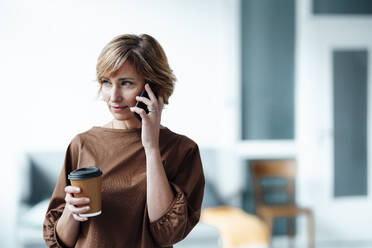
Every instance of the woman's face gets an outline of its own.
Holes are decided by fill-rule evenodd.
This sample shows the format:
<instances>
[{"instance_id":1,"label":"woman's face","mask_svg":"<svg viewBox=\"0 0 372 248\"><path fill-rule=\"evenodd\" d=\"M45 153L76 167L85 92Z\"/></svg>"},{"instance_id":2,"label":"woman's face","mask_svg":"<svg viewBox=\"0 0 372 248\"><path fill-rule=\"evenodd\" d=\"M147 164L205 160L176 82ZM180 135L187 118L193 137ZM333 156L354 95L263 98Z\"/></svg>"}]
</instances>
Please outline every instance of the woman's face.
<instances>
[{"instance_id":1,"label":"woman's face","mask_svg":"<svg viewBox=\"0 0 372 248\"><path fill-rule=\"evenodd\" d=\"M105 102L106 102L110 111L113 115L115 119L120 120L128 120L136 117L134 115L129 108L135 106L136 102L135 97L139 95L141 91L144 87L144 79L127 60L116 72L109 75L105 75L102 79L102 87L101 92Z\"/></svg>"}]
</instances>

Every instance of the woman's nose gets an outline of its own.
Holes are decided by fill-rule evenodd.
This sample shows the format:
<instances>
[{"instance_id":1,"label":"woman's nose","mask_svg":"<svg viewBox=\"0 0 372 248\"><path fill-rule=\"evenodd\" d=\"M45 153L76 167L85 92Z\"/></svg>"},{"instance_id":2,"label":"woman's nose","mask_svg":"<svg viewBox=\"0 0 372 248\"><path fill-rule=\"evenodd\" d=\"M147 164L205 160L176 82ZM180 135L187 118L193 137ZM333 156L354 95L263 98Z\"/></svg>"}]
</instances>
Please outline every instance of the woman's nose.
<instances>
[{"instance_id":1,"label":"woman's nose","mask_svg":"<svg viewBox=\"0 0 372 248\"><path fill-rule=\"evenodd\" d=\"M122 100L122 96L121 91L119 87L114 86L112 89L111 94L111 101L114 102L121 102Z\"/></svg>"}]
</instances>

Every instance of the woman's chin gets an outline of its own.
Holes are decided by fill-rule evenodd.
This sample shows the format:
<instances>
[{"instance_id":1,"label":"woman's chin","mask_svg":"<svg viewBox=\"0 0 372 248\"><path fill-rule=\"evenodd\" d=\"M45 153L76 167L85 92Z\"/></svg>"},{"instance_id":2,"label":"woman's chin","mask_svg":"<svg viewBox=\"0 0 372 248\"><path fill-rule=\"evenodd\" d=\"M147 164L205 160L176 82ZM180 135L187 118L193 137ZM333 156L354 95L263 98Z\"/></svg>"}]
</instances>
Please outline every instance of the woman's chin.
<instances>
[{"instance_id":1,"label":"woman's chin","mask_svg":"<svg viewBox=\"0 0 372 248\"><path fill-rule=\"evenodd\" d=\"M130 120L136 117L135 116L133 113L129 113L129 115L127 114L121 114L113 113L113 115L114 119L120 121Z\"/></svg>"}]
</instances>

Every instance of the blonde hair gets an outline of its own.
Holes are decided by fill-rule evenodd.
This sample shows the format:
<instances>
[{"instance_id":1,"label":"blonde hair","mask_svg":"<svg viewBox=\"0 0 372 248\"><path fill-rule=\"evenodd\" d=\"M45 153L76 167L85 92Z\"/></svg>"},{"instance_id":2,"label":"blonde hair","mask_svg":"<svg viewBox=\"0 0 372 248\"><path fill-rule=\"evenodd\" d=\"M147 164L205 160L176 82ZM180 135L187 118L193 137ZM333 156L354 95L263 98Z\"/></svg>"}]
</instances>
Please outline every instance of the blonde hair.
<instances>
[{"instance_id":1,"label":"blonde hair","mask_svg":"<svg viewBox=\"0 0 372 248\"><path fill-rule=\"evenodd\" d=\"M137 35L129 34L125 34L116 37L105 46L98 58L96 69L96 74L100 87L99 92L102 88L102 79L104 75L109 75L115 72L123 65L125 61L129 61L131 65L135 67L136 71L143 76L145 83L151 82L151 87L158 95L164 97L164 103L168 105L168 100L173 92L176 79L173 72L169 66L167 58L163 49L156 39L149 35L145 34Z\"/></svg>"}]
</instances>

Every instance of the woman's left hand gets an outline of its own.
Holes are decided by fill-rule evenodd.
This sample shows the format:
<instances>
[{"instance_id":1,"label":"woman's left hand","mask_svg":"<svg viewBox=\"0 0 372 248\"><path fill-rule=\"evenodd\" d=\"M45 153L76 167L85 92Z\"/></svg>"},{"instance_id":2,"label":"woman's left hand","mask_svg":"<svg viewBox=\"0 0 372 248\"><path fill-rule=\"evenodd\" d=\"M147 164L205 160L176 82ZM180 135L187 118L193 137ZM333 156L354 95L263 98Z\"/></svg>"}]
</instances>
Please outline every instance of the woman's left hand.
<instances>
[{"instance_id":1,"label":"woman's left hand","mask_svg":"<svg viewBox=\"0 0 372 248\"><path fill-rule=\"evenodd\" d=\"M136 101L142 102L146 104L149 111L148 115L142 108L140 108L135 106L130 108L131 111L137 113L141 116L142 120L142 143L145 149L159 149L159 133L160 125L162 110L164 105L164 101L161 96L157 99L155 95L148 84L146 82L145 87L150 99L144 97L136 96Z\"/></svg>"}]
</instances>

